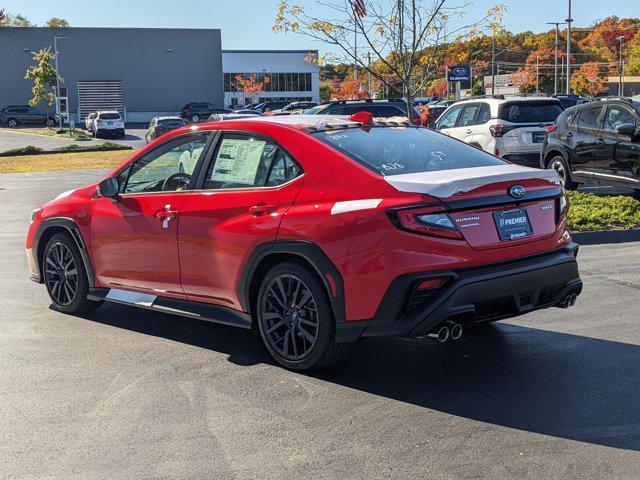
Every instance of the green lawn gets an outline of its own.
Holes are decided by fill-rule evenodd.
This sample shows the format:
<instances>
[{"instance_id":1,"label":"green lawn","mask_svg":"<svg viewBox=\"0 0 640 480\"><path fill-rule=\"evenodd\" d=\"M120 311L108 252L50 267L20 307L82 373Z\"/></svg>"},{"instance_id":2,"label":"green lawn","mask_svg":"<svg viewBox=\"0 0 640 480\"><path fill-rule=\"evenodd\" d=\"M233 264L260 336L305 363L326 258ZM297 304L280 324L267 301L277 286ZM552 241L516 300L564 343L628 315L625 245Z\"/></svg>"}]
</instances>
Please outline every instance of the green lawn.
<instances>
[{"instance_id":1,"label":"green lawn","mask_svg":"<svg viewBox=\"0 0 640 480\"><path fill-rule=\"evenodd\" d=\"M20 127L16 128L1 128L0 130L4 131L13 132L17 132L34 135L41 135L62 138L78 139L80 137L87 137L86 133L83 130L76 128L75 135L72 135L68 128L64 127L63 130L66 132L61 134L56 133L58 130L57 126L53 128L45 127L34 127L30 128L24 127Z\"/></svg>"}]
</instances>

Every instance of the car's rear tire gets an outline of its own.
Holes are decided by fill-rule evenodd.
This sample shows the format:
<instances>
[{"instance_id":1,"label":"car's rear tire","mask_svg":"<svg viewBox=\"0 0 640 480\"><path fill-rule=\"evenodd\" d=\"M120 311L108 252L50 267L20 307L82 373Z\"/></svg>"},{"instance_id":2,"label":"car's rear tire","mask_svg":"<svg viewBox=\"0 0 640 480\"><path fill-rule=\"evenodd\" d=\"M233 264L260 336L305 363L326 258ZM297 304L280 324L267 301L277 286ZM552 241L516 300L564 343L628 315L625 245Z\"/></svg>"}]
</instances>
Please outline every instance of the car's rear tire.
<instances>
[{"instance_id":1,"label":"car's rear tire","mask_svg":"<svg viewBox=\"0 0 640 480\"><path fill-rule=\"evenodd\" d=\"M335 343L335 322L325 288L314 274L305 267L295 263L283 263L275 266L266 274L259 288L256 304L257 320L260 335L267 349L276 361L287 368L301 371L330 366L340 361L347 353L350 347L350 343Z\"/></svg>"},{"instance_id":2,"label":"car's rear tire","mask_svg":"<svg viewBox=\"0 0 640 480\"><path fill-rule=\"evenodd\" d=\"M97 308L104 302L88 300L87 296L89 289L89 284L82 256L74 240L67 233L55 233L46 244L42 260L42 273L46 287L55 309L68 314L87 313Z\"/></svg>"},{"instance_id":3,"label":"car's rear tire","mask_svg":"<svg viewBox=\"0 0 640 480\"><path fill-rule=\"evenodd\" d=\"M15 128L18 126L18 122L17 119L13 118L11 118L7 120L7 126L10 128Z\"/></svg>"},{"instance_id":4,"label":"car's rear tire","mask_svg":"<svg viewBox=\"0 0 640 480\"><path fill-rule=\"evenodd\" d=\"M56 122L54 118L47 118L46 122L46 126L50 128L56 125Z\"/></svg>"},{"instance_id":5,"label":"car's rear tire","mask_svg":"<svg viewBox=\"0 0 640 480\"><path fill-rule=\"evenodd\" d=\"M571 176L571 172L567 162L562 155L558 155L551 158L548 162L547 167L556 171L565 189L574 190L578 187L578 183L572 181Z\"/></svg>"},{"instance_id":6,"label":"car's rear tire","mask_svg":"<svg viewBox=\"0 0 640 480\"><path fill-rule=\"evenodd\" d=\"M197 115L193 115L191 116L191 120L193 123L197 123L200 119L201 118Z\"/></svg>"}]
</instances>

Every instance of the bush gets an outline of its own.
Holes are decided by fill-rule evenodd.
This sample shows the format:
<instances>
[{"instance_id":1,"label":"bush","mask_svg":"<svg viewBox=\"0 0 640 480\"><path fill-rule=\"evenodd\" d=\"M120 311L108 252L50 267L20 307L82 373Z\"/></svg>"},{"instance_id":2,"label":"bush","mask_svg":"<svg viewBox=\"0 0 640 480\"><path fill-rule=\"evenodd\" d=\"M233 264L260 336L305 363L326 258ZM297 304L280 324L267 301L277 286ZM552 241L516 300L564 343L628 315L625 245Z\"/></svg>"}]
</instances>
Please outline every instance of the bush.
<instances>
[{"instance_id":1,"label":"bush","mask_svg":"<svg viewBox=\"0 0 640 480\"><path fill-rule=\"evenodd\" d=\"M44 150L41 148L33 146L28 146L14 149L3 152L2 153L3 156L27 155L42 153Z\"/></svg>"},{"instance_id":2,"label":"bush","mask_svg":"<svg viewBox=\"0 0 640 480\"><path fill-rule=\"evenodd\" d=\"M628 196L600 196L590 193L568 191L567 194L570 206L567 219L569 228L574 231L590 231L640 228L640 201Z\"/></svg>"}]
</instances>

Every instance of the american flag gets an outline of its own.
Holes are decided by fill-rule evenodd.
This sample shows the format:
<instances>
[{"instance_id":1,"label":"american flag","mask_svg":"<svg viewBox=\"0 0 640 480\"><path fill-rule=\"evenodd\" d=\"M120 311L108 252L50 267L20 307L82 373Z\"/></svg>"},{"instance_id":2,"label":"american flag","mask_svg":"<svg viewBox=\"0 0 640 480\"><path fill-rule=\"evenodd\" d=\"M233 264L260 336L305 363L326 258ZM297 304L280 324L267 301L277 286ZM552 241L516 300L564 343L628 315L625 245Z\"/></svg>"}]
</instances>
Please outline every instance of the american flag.
<instances>
[{"instance_id":1,"label":"american flag","mask_svg":"<svg viewBox=\"0 0 640 480\"><path fill-rule=\"evenodd\" d=\"M365 16L366 14L366 10L365 1L363 0L351 0L353 11L356 16L361 17Z\"/></svg>"}]
</instances>

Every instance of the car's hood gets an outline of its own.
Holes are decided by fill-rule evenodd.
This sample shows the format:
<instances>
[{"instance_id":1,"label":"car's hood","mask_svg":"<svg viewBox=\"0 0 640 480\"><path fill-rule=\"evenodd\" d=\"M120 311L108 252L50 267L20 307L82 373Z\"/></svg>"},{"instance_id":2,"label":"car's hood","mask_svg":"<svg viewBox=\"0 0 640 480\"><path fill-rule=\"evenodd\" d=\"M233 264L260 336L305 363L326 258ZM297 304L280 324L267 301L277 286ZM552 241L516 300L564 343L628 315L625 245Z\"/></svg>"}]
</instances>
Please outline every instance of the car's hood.
<instances>
[{"instance_id":1,"label":"car's hood","mask_svg":"<svg viewBox=\"0 0 640 480\"><path fill-rule=\"evenodd\" d=\"M545 180L554 185L559 185L560 181L555 170L546 170L536 169L510 164L489 166L444 170L387 176L383 177L388 183L398 190L404 192L427 194L439 198L448 198L460 192L468 192L490 184L502 182L535 179Z\"/></svg>"}]
</instances>

